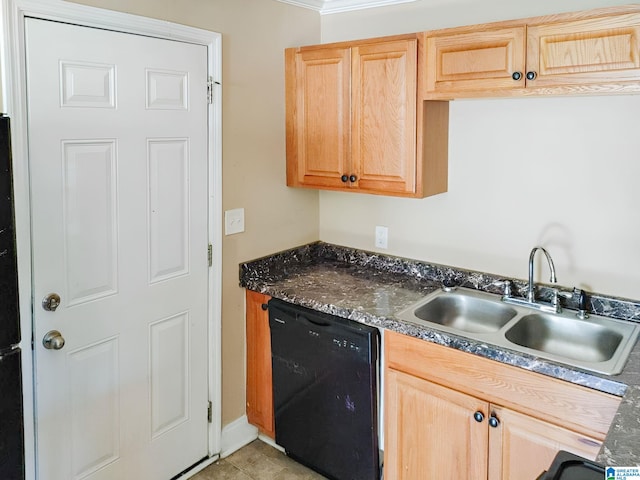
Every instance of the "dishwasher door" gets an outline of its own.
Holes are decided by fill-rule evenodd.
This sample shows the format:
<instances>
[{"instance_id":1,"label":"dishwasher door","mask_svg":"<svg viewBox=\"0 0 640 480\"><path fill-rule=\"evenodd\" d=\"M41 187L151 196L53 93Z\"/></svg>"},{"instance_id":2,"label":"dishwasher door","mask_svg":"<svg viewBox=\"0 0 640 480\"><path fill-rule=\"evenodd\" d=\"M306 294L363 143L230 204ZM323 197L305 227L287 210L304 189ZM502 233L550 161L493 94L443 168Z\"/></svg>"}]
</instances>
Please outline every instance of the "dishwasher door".
<instances>
[{"instance_id":1,"label":"dishwasher door","mask_svg":"<svg viewBox=\"0 0 640 480\"><path fill-rule=\"evenodd\" d=\"M271 332L276 443L283 447L289 456L329 478L337 480L377 480L380 476L378 441L377 402L379 334L376 328L295 306L276 300L270 300L269 311Z\"/></svg>"}]
</instances>

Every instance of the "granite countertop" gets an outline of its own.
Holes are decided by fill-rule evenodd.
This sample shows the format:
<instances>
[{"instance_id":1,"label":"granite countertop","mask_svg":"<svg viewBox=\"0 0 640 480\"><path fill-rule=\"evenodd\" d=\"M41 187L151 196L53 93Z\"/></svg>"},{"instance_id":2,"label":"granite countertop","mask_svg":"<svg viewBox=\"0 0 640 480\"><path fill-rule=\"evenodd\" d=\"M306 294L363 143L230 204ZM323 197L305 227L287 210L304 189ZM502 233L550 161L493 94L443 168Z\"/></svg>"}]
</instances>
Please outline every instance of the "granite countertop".
<instances>
[{"instance_id":1,"label":"granite countertop","mask_svg":"<svg viewBox=\"0 0 640 480\"><path fill-rule=\"evenodd\" d=\"M398 332L450 347L622 397L622 401L597 460L608 466L629 466L640 465L640 420L637 415L640 404L640 341L635 347L622 373L615 376L600 375L579 370L536 357L483 343L398 319L397 314L441 286L445 278L459 285L498 294L502 291L493 283L504 278L495 275L367 252L319 242L315 242L240 265L240 286L296 304L370 325ZM590 298L589 310L600 315L640 322L640 303L628 300L594 294ZM512 278L516 292L524 292L527 283ZM537 293L544 299L552 295L549 288L540 286ZM569 302L568 308L578 308Z\"/></svg>"}]
</instances>

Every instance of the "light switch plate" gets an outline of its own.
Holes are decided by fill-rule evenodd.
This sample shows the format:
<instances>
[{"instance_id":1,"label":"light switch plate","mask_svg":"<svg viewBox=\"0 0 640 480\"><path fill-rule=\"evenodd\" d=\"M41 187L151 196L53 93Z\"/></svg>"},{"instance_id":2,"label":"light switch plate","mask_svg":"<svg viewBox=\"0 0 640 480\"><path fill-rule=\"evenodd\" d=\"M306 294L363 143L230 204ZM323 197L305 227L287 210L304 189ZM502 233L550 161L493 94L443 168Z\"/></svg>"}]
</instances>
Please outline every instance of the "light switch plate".
<instances>
[{"instance_id":1,"label":"light switch plate","mask_svg":"<svg viewBox=\"0 0 640 480\"><path fill-rule=\"evenodd\" d=\"M229 235L244 232L244 208L239 208L225 211L225 235Z\"/></svg>"}]
</instances>

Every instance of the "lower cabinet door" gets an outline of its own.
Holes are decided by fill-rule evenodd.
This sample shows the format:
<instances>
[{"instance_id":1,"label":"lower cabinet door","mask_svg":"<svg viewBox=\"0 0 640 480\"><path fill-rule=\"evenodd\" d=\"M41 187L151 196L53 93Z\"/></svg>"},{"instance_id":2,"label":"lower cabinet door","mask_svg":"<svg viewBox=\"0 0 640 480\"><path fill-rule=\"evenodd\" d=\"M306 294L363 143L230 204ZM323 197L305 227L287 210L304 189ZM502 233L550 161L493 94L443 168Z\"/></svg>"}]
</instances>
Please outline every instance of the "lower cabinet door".
<instances>
[{"instance_id":1,"label":"lower cabinet door","mask_svg":"<svg viewBox=\"0 0 640 480\"><path fill-rule=\"evenodd\" d=\"M487 480L488 436L487 420L489 404L468 395L434 384L395 370L386 369L386 382L385 478L400 480L459 478L469 480Z\"/></svg>"},{"instance_id":2,"label":"lower cabinet door","mask_svg":"<svg viewBox=\"0 0 640 480\"><path fill-rule=\"evenodd\" d=\"M269 296L252 291L246 290L246 297L247 378L246 393L246 411L249 423L258 427L261 433L271 438L275 438L272 386L272 369L269 318L268 311L262 307L270 300Z\"/></svg>"},{"instance_id":3,"label":"lower cabinet door","mask_svg":"<svg viewBox=\"0 0 640 480\"><path fill-rule=\"evenodd\" d=\"M534 479L549 467L559 450L565 450L592 460L596 457L601 445L599 441L564 428L546 422L505 408L491 405L491 414L498 420L497 426L489 428L489 478L493 480Z\"/></svg>"}]
</instances>

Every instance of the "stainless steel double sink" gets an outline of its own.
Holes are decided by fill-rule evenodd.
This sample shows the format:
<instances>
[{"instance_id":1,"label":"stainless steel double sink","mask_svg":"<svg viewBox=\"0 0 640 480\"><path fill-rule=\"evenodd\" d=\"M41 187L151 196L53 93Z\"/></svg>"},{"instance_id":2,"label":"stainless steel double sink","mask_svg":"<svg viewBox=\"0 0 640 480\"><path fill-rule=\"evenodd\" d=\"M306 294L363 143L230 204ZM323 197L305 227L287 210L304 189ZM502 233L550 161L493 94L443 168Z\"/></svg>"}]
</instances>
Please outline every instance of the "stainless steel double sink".
<instances>
[{"instance_id":1,"label":"stainless steel double sink","mask_svg":"<svg viewBox=\"0 0 640 480\"><path fill-rule=\"evenodd\" d=\"M441 289L430 294L397 315L400 319L489 344L544 358L559 363L602 374L613 375L621 372L638 338L640 324L594 315L582 320L572 311L566 310L560 313L542 313L532 309L503 303L499 296L471 289L458 287L449 291Z\"/></svg>"}]
</instances>

